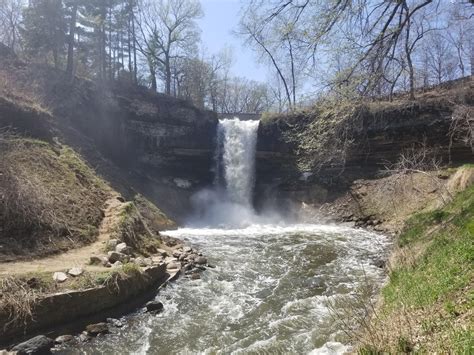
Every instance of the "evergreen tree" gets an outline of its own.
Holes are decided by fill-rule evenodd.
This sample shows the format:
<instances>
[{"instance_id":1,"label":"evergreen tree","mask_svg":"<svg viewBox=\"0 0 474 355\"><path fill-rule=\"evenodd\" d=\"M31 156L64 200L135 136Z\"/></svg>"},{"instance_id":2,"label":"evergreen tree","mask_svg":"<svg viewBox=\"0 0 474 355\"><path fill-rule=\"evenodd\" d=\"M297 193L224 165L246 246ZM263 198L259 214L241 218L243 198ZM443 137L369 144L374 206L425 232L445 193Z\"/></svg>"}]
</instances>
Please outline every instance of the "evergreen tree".
<instances>
[{"instance_id":1,"label":"evergreen tree","mask_svg":"<svg viewBox=\"0 0 474 355\"><path fill-rule=\"evenodd\" d=\"M26 53L30 56L35 56L43 59L47 62L51 55L55 66L58 69L61 56L64 52L66 40L66 22L63 4L61 0L38 0L36 1L31 1L29 5L24 11L24 23L21 31Z\"/></svg>"}]
</instances>

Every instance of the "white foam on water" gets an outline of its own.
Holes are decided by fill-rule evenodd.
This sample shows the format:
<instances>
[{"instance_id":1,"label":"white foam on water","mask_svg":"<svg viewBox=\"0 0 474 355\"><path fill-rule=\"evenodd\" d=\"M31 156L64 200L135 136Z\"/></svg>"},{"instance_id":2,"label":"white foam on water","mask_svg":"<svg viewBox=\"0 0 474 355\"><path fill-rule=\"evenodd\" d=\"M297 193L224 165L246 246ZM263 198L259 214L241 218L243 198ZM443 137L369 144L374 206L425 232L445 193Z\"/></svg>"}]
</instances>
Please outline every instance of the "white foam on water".
<instances>
[{"instance_id":1,"label":"white foam on water","mask_svg":"<svg viewBox=\"0 0 474 355\"><path fill-rule=\"evenodd\" d=\"M351 351L351 347L338 342L334 342L332 341L325 344L320 348L315 349L310 352L309 355L339 355L348 353Z\"/></svg>"}]
</instances>

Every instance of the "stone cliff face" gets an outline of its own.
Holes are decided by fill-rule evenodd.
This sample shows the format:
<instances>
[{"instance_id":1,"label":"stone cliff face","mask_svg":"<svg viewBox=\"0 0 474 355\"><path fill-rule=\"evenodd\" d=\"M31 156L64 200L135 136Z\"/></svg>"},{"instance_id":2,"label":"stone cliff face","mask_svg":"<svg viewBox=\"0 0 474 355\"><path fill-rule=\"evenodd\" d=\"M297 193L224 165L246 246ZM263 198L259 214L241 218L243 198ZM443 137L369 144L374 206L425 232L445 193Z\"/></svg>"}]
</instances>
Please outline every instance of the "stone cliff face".
<instances>
[{"instance_id":1,"label":"stone cliff face","mask_svg":"<svg viewBox=\"0 0 474 355\"><path fill-rule=\"evenodd\" d=\"M153 93L143 88L115 88L101 92L96 87L86 91L81 103L76 102L72 112L69 105L59 105L57 110L61 115L69 117L69 123L93 140L103 154L128 173L134 188L150 198L167 213L179 221L189 210L189 196L195 191L211 182L217 118L213 112L198 109L188 102L163 95Z\"/></svg>"},{"instance_id":2,"label":"stone cliff face","mask_svg":"<svg viewBox=\"0 0 474 355\"><path fill-rule=\"evenodd\" d=\"M468 81L467 85L453 93L451 91L433 98L425 98L417 101L389 104L381 102L379 107L370 110L362 108L359 113L359 122L352 132L353 142L346 153L344 166L324 165L318 170L302 172L297 165L297 159L301 159L303 149L298 142L287 137L297 129L301 132L307 132L305 127L318 118L305 113L279 117L261 123L259 130L257 160L257 201L263 198L268 190L280 198L308 202L324 203L338 196L338 192L347 188L355 179L372 177L389 163L396 161L404 150L424 145L446 163L451 161L454 165L474 161L474 156L471 147L459 140L450 141L449 132L452 121L453 112L457 106L456 100L462 97L463 105L472 107L474 103L472 87L473 83ZM453 101L450 96L457 96Z\"/></svg>"}]
</instances>

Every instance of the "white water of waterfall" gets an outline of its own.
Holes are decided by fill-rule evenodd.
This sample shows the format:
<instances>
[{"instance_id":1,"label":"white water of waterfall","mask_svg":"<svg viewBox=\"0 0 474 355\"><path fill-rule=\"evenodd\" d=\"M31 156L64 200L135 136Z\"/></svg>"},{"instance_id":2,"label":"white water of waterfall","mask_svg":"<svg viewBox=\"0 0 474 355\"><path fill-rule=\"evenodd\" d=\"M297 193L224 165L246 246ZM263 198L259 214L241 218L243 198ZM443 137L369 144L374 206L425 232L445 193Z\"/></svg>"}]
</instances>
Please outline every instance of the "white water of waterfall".
<instances>
[{"instance_id":1,"label":"white water of waterfall","mask_svg":"<svg viewBox=\"0 0 474 355\"><path fill-rule=\"evenodd\" d=\"M250 207L252 202L253 189L255 181L255 157L257 137L257 133L259 121L241 121L238 119L224 119L219 121L218 130L218 140L219 138L218 146L222 147L222 156L217 158L216 164L221 164L218 162L222 160L225 180L225 191L228 199L232 202Z\"/></svg>"},{"instance_id":2,"label":"white water of waterfall","mask_svg":"<svg viewBox=\"0 0 474 355\"><path fill-rule=\"evenodd\" d=\"M193 200L197 213L190 221L192 225L229 227L246 226L259 222L252 205L253 193L255 182L255 163L257 136L259 121L243 121L235 119L223 119L219 121L217 129L217 138L215 156L215 173L214 186L210 189L206 189L199 192L194 196Z\"/></svg>"}]
</instances>

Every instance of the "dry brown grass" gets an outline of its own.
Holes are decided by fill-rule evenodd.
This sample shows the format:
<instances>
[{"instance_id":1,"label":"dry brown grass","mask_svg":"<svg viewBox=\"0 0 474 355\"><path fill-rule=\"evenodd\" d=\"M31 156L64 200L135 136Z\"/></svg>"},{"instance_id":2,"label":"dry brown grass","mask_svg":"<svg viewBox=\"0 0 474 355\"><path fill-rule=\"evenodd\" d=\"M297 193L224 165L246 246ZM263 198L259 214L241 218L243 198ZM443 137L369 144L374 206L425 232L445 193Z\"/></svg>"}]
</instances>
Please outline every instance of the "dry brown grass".
<instances>
[{"instance_id":1,"label":"dry brown grass","mask_svg":"<svg viewBox=\"0 0 474 355\"><path fill-rule=\"evenodd\" d=\"M31 255L42 255L89 243L97 236L97 228L102 219L102 206L110 192L109 187L68 147L52 145L42 141L22 138L4 133L0 135L1 158L0 163L0 197L0 220L2 224L0 235L0 259L8 254L12 258Z\"/></svg>"}]
</instances>

